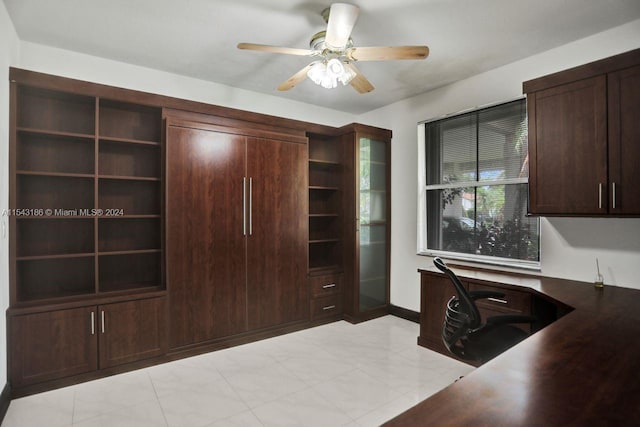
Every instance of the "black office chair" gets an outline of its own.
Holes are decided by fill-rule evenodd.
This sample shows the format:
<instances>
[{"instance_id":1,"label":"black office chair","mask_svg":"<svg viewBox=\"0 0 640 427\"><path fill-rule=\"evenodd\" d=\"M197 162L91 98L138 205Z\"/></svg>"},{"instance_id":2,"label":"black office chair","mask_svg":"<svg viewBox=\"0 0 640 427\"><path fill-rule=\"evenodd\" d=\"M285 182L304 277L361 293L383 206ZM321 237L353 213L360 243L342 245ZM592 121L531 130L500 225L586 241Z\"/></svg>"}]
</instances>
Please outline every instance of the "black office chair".
<instances>
[{"instance_id":1,"label":"black office chair","mask_svg":"<svg viewBox=\"0 0 640 427\"><path fill-rule=\"evenodd\" d=\"M442 336L445 345L450 352L462 359L484 363L498 355L527 337L529 333L511 324L518 323L531 323L535 321L535 317L524 315L500 315L489 317L483 323L475 301L479 299L490 298L505 298L503 293L487 290L467 291L453 271L449 269L442 259L436 257L433 264L441 271L447 275L454 284L457 294L448 301L445 314Z\"/></svg>"}]
</instances>

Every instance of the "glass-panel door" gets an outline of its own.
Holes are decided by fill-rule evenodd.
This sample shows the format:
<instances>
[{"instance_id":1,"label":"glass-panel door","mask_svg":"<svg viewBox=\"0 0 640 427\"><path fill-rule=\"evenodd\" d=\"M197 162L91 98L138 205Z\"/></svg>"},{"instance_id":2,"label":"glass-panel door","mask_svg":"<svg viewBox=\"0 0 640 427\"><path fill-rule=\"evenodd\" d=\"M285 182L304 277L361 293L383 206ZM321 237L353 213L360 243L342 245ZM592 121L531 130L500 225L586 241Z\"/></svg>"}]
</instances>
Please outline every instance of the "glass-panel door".
<instances>
[{"instance_id":1,"label":"glass-panel door","mask_svg":"<svg viewBox=\"0 0 640 427\"><path fill-rule=\"evenodd\" d=\"M359 303L360 311L365 311L386 305L388 301L388 226L387 221L388 187L387 143L367 138L359 138L359 170L360 174L359 189Z\"/></svg>"}]
</instances>

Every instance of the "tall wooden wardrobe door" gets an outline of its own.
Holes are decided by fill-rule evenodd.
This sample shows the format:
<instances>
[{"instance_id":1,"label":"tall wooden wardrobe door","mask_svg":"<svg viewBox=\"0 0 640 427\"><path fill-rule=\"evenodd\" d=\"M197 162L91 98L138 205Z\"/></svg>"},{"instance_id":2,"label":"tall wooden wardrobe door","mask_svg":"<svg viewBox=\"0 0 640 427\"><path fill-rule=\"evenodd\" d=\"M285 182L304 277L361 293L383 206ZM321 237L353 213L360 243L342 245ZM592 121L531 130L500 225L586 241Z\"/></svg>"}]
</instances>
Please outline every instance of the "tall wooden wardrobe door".
<instances>
[{"instance_id":1,"label":"tall wooden wardrobe door","mask_svg":"<svg viewBox=\"0 0 640 427\"><path fill-rule=\"evenodd\" d=\"M247 175L250 182L249 231L247 239L247 289L249 330L306 319L308 315L308 293L306 282L308 251L307 239L308 231L307 144L252 137L247 139Z\"/></svg>"},{"instance_id":2,"label":"tall wooden wardrobe door","mask_svg":"<svg viewBox=\"0 0 640 427\"><path fill-rule=\"evenodd\" d=\"M244 136L208 130L168 125L167 130L167 231L167 280L170 298L170 346L174 348L246 331L246 274L243 205L245 201L243 184L245 165L246 141Z\"/></svg>"}]
</instances>

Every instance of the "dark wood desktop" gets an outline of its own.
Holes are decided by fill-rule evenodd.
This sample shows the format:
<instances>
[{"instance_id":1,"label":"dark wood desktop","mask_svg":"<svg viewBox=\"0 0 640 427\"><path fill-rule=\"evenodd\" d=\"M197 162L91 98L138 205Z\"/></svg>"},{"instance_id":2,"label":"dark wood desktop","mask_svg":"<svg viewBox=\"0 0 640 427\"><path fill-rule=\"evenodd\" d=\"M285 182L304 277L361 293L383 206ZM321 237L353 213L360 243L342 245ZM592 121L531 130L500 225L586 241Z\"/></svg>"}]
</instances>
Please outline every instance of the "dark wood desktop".
<instances>
[{"instance_id":1,"label":"dark wood desktop","mask_svg":"<svg viewBox=\"0 0 640 427\"><path fill-rule=\"evenodd\" d=\"M595 289L593 284L553 278L493 273L455 268L456 274L477 284L485 282L488 286L500 284L529 292L535 297L545 299L571 311L517 345L451 385L386 423L387 426L568 426L613 426L640 425L640 290L605 285L604 289ZM420 270L422 276L435 274L433 270Z\"/></svg>"}]
</instances>

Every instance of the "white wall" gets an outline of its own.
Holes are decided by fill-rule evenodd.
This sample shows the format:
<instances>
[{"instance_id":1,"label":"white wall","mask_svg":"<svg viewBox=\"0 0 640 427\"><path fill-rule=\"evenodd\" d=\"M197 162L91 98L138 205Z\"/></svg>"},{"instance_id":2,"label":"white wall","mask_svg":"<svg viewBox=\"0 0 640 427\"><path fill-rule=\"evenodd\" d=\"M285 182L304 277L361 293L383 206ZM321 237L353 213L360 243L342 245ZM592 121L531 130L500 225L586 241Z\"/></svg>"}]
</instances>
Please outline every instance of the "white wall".
<instances>
[{"instance_id":1,"label":"white wall","mask_svg":"<svg viewBox=\"0 0 640 427\"><path fill-rule=\"evenodd\" d=\"M391 259L391 304L419 311L419 276L416 269L433 265L430 257L416 256L418 187L417 140L417 122L474 107L513 99L522 96L522 82L527 80L640 47L640 19L624 25L438 89L359 116L359 122L391 129L393 133L392 150L392 226ZM606 283L620 286L640 288L640 219L613 219L543 218L541 226L541 275L591 281L595 273L595 257L599 259Z\"/></svg>"},{"instance_id":2,"label":"white wall","mask_svg":"<svg viewBox=\"0 0 640 427\"><path fill-rule=\"evenodd\" d=\"M18 38L3 2L0 2L0 166L0 204L0 212L8 207L8 189L9 173L8 169L9 133L9 66L17 61L19 45ZM0 390L5 385L7 377L5 368L7 362L6 339L6 318L4 314L9 305L8 245L8 217L3 215L0 218Z\"/></svg>"},{"instance_id":3,"label":"white wall","mask_svg":"<svg viewBox=\"0 0 640 427\"><path fill-rule=\"evenodd\" d=\"M20 41L20 62L15 67L71 78L136 90L207 103L227 107L338 127L355 121L356 116L326 108L314 106L280 97L233 88L228 86L139 66L24 41Z\"/></svg>"}]
</instances>

